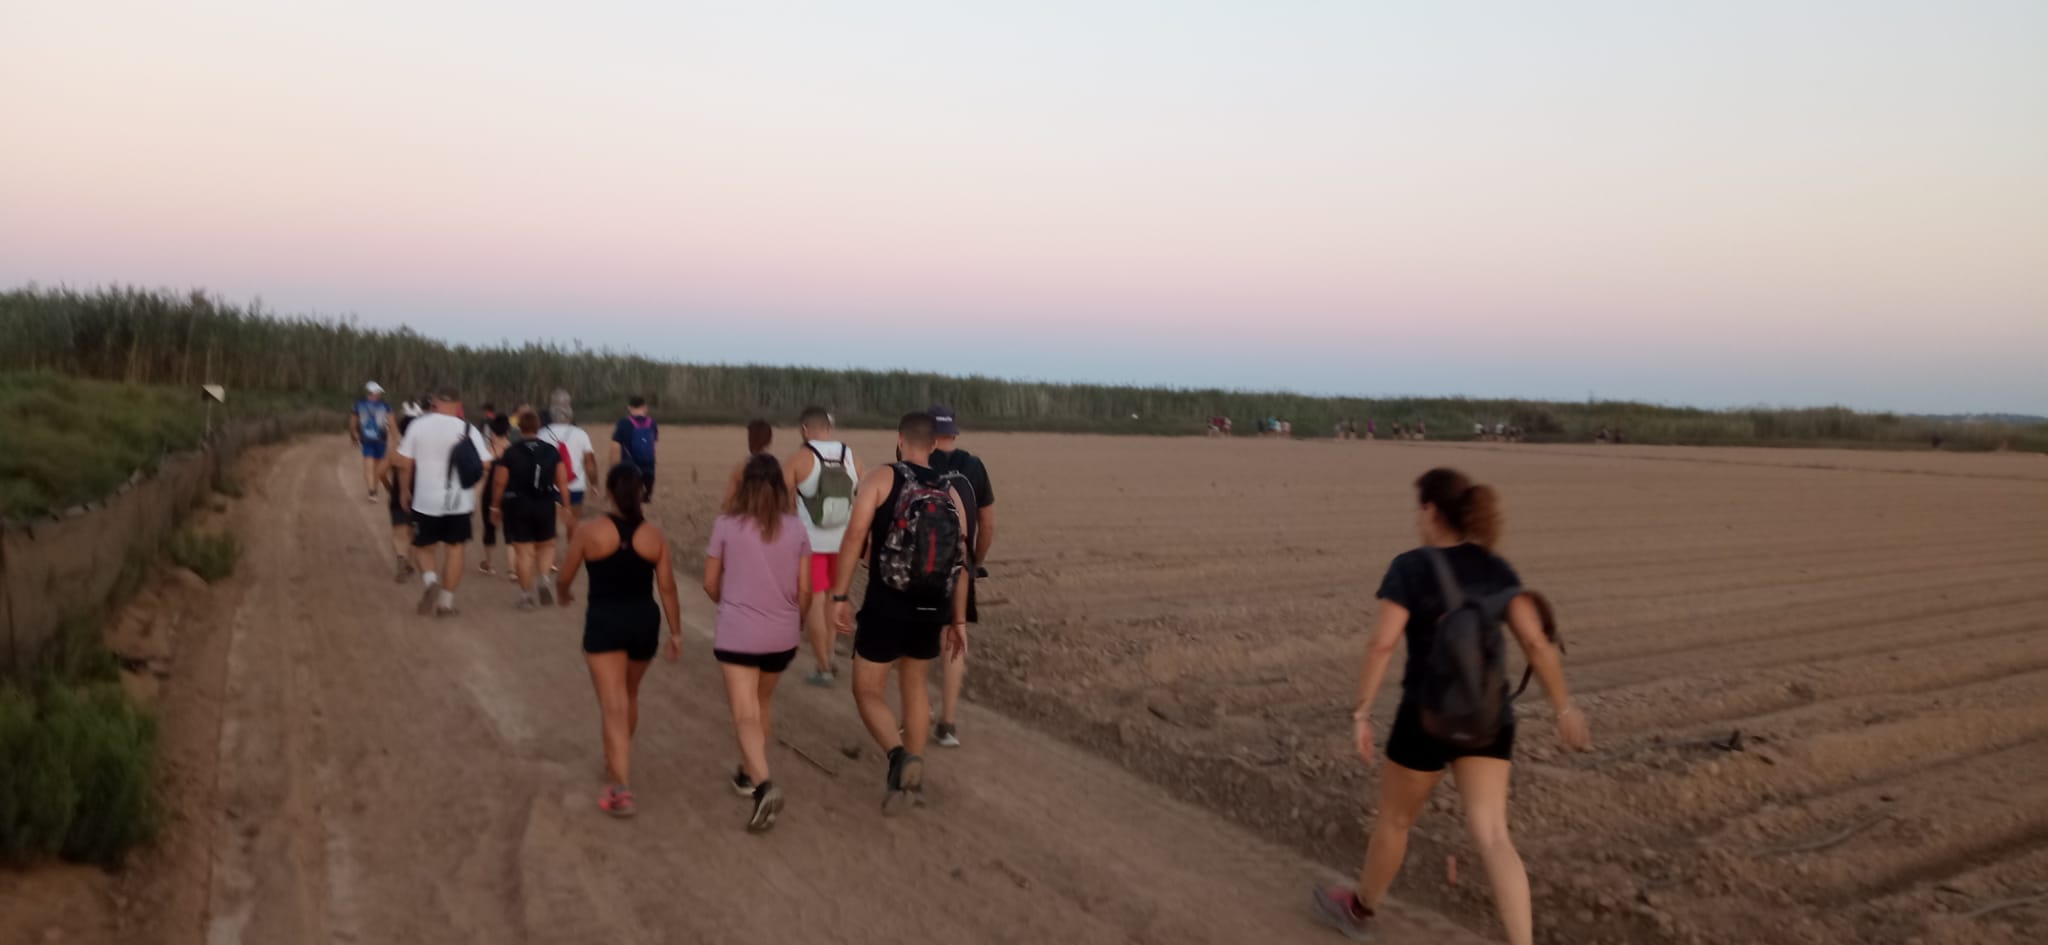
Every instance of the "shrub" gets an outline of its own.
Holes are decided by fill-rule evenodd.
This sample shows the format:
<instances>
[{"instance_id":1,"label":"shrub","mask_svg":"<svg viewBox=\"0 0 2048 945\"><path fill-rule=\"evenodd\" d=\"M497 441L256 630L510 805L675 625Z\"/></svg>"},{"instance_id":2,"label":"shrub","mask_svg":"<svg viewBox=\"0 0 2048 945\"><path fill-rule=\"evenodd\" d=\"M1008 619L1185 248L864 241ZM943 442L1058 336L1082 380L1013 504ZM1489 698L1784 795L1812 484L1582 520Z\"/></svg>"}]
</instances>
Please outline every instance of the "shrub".
<instances>
[{"instance_id":1,"label":"shrub","mask_svg":"<svg viewBox=\"0 0 2048 945\"><path fill-rule=\"evenodd\" d=\"M168 550L173 561L191 570L209 583L215 583L231 575L239 557L239 544L234 535L223 532L205 532L187 528L173 536Z\"/></svg>"},{"instance_id":2,"label":"shrub","mask_svg":"<svg viewBox=\"0 0 2048 945\"><path fill-rule=\"evenodd\" d=\"M160 817L152 781L158 739L153 720L134 705L117 683L50 680L33 695L15 685L0 685L0 755L10 762L0 769L0 859L19 864L44 856L58 855L77 861L116 866L127 850L154 838Z\"/></svg>"}]
</instances>

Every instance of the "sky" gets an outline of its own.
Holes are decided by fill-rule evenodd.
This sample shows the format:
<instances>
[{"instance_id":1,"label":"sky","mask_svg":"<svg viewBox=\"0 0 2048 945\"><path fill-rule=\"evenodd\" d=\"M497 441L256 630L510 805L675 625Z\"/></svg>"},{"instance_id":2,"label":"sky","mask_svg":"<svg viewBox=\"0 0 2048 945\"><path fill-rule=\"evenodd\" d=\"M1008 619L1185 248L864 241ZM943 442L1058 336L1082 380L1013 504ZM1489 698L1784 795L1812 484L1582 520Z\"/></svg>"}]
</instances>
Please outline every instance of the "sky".
<instances>
[{"instance_id":1,"label":"sky","mask_svg":"<svg viewBox=\"0 0 2048 945\"><path fill-rule=\"evenodd\" d=\"M1745 2L918 2L550 3L0 0L0 284L192 288L469 343L552 339L682 360L898 368L1043 379L1376 394L1621 398L1708 406L1834 404L1921 412L2048 411L2048 2Z\"/></svg>"}]
</instances>

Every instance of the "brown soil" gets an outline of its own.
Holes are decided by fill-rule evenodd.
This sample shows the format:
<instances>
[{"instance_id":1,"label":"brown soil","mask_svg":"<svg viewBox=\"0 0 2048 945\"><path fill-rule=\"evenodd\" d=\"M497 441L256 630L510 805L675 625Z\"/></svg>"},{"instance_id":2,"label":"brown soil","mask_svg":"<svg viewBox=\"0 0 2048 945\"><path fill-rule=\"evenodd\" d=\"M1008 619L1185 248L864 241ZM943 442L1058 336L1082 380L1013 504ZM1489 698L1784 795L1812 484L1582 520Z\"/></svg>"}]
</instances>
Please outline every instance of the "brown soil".
<instances>
[{"instance_id":1,"label":"brown soil","mask_svg":"<svg viewBox=\"0 0 2048 945\"><path fill-rule=\"evenodd\" d=\"M1527 699L1512 818L1536 887L1540 938L1557 942L2023 942L2048 921L2048 900L1971 914L2048 888L2048 456L1869 452L970 435L962 443L987 459L998 493L999 523L970 698L1112 758L1184 799L1204 805L1337 868L1358 860L1376 777L1349 749L1347 714L1376 584L1388 560L1414 543L1412 478L1431 465L1455 465L1503 489L1511 518L1504 554L1558 603L1570 646L1566 670L1596 728L1596 753L1563 754L1541 696ZM664 445L662 514L684 538L703 534L717 489L745 441L737 429L672 431ZM1483 881L1445 886L1445 857L1471 862L1448 790L1419 831L1399 892L1491 933ZM860 432L849 437L863 457L885 457L894 437ZM1739 730L1741 751L1717 748Z\"/></svg>"},{"instance_id":2,"label":"brown soil","mask_svg":"<svg viewBox=\"0 0 2048 945\"><path fill-rule=\"evenodd\" d=\"M69 911L38 913L63 940L166 943L721 942L1223 942L1327 940L1306 914L1308 884L1330 874L1294 851L1185 803L1098 757L975 706L962 717L973 743L929 759L927 807L890 818L879 813L884 766L861 732L848 692L785 684L776 703L780 746L770 756L790 804L771 835L745 834L746 804L726 784L735 754L700 594L686 596L692 642L681 664L657 664L644 689L634 775L642 813L629 823L608 819L595 809L600 763L595 703L578 647L582 608L519 614L504 579L466 574L460 618L436 620L413 615L419 585L392 583L384 505L363 502L347 444L330 436L275 452L228 517L245 539L238 574L211 592L219 619L210 632L181 633L165 698L170 796L182 819L163 843L114 880L64 868L31 873L24 890L81 885ZM1430 911L1396 904L1387 931L1391 942L1475 941Z\"/></svg>"}]
</instances>

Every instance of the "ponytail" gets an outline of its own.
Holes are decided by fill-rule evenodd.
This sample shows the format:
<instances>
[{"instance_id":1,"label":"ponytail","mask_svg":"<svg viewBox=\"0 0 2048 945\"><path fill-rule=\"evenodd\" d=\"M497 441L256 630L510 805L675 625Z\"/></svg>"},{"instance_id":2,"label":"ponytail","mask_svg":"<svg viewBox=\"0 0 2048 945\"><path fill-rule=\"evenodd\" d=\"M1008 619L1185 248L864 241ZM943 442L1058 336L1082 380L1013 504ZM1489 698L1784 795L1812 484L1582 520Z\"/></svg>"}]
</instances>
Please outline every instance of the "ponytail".
<instances>
[{"instance_id":1,"label":"ponytail","mask_svg":"<svg viewBox=\"0 0 2048 945\"><path fill-rule=\"evenodd\" d=\"M644 518L642 506L643 492L643 477L638 467L629 462L622 462L612 467L607 475L606 487L621 515L628 523L638 525Z\"/></svg>"},{"instance_id":2,"label":"ponytail","mask_svg":"<svg viewBox=\"0 0 2048 945\"><path fill-rule=\"evenodd\" d=\"M1490 486L1475 484L1464 473L1442 467L1428 471L1416 481L1419 503L1434 506L1446 527L1466 540L1491 549L1499 542L1504 525L1504 515L1498 493Z\"/></svg>"}]
</instances>

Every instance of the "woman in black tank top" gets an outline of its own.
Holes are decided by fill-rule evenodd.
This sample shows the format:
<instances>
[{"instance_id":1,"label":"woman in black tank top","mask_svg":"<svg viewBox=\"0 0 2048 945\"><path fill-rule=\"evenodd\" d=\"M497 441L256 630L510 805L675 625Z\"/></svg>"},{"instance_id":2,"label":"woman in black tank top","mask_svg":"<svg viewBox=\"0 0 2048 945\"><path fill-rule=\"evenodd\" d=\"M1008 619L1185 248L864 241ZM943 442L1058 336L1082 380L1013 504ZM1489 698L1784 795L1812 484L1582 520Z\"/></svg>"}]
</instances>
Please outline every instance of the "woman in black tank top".
<instances>
[{"instance_id":1,"label":"woman in black tank top","mask_svg":"<svg viewBox=\"0 0 2048 945\"><path fill-rule=\"evenodd\" d=\"M680 655L680 607L667 538L657 526L644 520L641 507L642 493L639 469L629 463L612 467L605 486L611 508L606 522L583 525L572 534L557 586L558 598L565 608L572 602L572 589L577 570L587 562L590 573L583 648L602 714L603 748L609 786L598 802L601 809L615 816L631 816L636 810L629 783L631 737L637 725L637 696L642 679L659 646L663 611L670 628L666 658L673 663Z\"/></svg>"}]
</instances>

